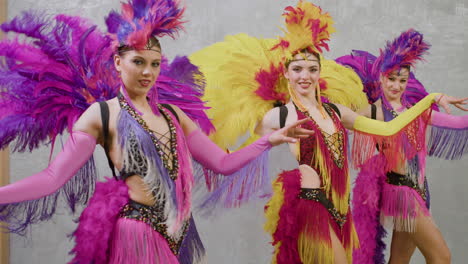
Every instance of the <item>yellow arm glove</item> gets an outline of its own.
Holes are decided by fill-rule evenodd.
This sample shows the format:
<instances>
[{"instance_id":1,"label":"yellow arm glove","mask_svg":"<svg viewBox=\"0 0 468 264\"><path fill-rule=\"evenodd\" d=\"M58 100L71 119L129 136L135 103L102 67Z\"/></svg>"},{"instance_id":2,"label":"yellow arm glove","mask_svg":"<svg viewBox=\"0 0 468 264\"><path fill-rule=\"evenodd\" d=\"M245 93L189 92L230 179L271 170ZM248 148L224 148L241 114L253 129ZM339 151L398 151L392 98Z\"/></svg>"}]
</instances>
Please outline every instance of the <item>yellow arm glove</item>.
<instances>
[{"instance_id":1,"label":"yellow arm glove","mask_svg":"<svg viewBox=\"0 0 468 264\"><path fill-rule=\"evenodd\" d=\"M424 98L415 105L389 122L385 122L368 118L363 116L358 116L355 120L353 127L354 130L370 134L384 136L390 136L395 134L405 127L412 121L420 115L431 106L435 99L441 93L431 93Z\"/></svg>"}]
</instances>

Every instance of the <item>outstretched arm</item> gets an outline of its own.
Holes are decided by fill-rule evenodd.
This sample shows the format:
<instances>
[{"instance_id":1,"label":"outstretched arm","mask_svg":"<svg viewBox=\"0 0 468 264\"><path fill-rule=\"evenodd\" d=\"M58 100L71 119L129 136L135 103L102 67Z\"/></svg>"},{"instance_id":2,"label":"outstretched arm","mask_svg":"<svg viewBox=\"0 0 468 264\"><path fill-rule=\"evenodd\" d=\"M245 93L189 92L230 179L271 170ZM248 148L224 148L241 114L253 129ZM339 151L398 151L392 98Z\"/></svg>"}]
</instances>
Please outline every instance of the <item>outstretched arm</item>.
<instances>
[{"instance_id":1,"label":"outstretched arm","mask_svg":"<svg viewBox=\"0 0 468 264\"><path fill-rule=\"evenodd\" d=\"M342 121L344 126L348 129L359 131L369 134L384 136L390 136L395 134L402 129L426 110L435 102L440 98L441 94L434 93L427 96L415 105L391 121L389 122L385 122L377 120L373 120L359 115L346 107L339 105L340 111L342 114Z\"/></svg>"},{"instance_id":2,"label":"outstretched arm","mask_svg":"<svg viewBox=\"0 0 468 264\"><path fill-rule=\"evenodd\" d=\"M468 128L468 115L458 116L442 113L441 112L433 111L431 116L430 123L433 127L434 126L445 128L460 129Z\"/></svg>"},{"instance_id":3,"label":"outstretched arm","mask_svg":"<svg viewBox=\"0 0 468 264\"><path fill-rule=\"evenodd\" d=\"M449 160L455 160L461 158L468 153L468 144L466 144L468 137L468 115L460 116L456 116L434 111L432 111L430 122L431 127L427 146L428 154L431 156L442 158ZM454 105L462 110L467 111L467 109L461 106L466 102L464 101ZM447 96L443 96L441 101L446 101L443 99ZM446 100L450 100L449 96Z\"/></svg>"},{"instance_id":4,"label":"outstretched arm","mask_svg":"<svg viewBox=\"0 0 468 264\"><path fill-rule=\"evenodd\" d=\"M77 123L79 126L75 126L74 130L67 141L62 150L50 164L47 168L40 172L29 177L0 188L0 204L15 203L24 201L33 200L52 194L67 182L90 158L95 148L96 142L96 138L99 134L98 130L94 131L96 125L95 122L100 122L99 111L96 119L91 113L100 109L94 105L85 112Z\"/></svg>"},{"instance_id":5,"label":"outstretched arm","mask_svg":"<svg viewBox=\"0 0 468 264\"><path fill-rule=\"evenodd\" d=\"M308 133L291 133L299 126L306 121L306 119L298 121L283 128L269 133L245 148L229 154L222 150L207 137L184 113L177 108L182 127L186 136L189 149L194 158L204 166L216 172L228 175L233 173L254 159L266 150L270 149L273 146L288 142L292 143L296 142L296 138L308 137Z\"/></svg>"},{"instance_id":6,"label":"outstretched arm","mask_svg":"<svg viewBox=\"0 0 468 264\"><path fill-rule=\"evenodd\" d=\"M456 116L450 115L451 111L448 105L451 104L464 111L468 111L468 108L464 106L468 103L468 98L457 98L443 94L442 94L438 100L438 104L444 109L447 114L442 113L434 111L431 116L430 123L431 125L439 127L448 128L460 129L468 127L468 115L462 116Z\"/></svg>"}]
</instances>

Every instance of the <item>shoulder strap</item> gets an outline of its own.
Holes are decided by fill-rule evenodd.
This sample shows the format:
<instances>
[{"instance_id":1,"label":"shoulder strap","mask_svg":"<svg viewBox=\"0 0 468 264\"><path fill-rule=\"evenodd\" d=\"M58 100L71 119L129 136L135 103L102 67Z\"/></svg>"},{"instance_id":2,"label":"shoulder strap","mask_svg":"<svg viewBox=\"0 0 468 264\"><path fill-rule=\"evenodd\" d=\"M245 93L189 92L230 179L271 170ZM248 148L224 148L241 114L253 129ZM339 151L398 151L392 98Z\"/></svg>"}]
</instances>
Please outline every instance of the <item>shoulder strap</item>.
<instances>
[{"instance_id":1,"label":"shoulder strap","mask_svg":"<svg viewBox=\"0 0 468 264\"><path fill-rule=\"evenodd\" d=\"M286 105L283 105L279 107L280 113L279 111L280 117L279 115L280 128L283 128L285 125L288 113L288 107L287 109Z\"/></svg>"},{"instance_id":2,"label":"shoulder strap","mask_svg":"<svg viewBox=\"0 0 468 264\"><path fill-rule=\"evenodd\" d=\"M168 104L161 104L164 108L168 109L176 118L178 122L180 122L179 118L176 112L172 106Z\"/></svg>"},{"instance_id":3,"label":"shoulder strap","mask_svg":"<svg viewBox=\"0 0 468 264\"><path fill-rule=\"evenodd\" d=\"M107 102L103 101L99 102L101 113L101 117L103 129L103 141L105 153L108 161L109 166L112 172L114 178L117 179L115 171L115 167L109 155L109 108Z\"/></svg>"},{"instance_id":4,"label":"shoulder strap","mask_svg":"<svg viewBox=\"0 0 468 264\"><path fill-rule=\"evenodd\" d=\"M338 107L334 104L332 103L326 103L338 114L339 118L341 118L341 114Z\"/></svg>"},{"instance_id":5,"label":"shoulder strap","mask_svg":"<svg viewBox=\"0 0 468 264\"><path fill-rule=\"evenodd\" d=\"M377 108L375 104L371 104L371 118L375 120L376 120L376 116Z\"/></svg>"}]
</instances>

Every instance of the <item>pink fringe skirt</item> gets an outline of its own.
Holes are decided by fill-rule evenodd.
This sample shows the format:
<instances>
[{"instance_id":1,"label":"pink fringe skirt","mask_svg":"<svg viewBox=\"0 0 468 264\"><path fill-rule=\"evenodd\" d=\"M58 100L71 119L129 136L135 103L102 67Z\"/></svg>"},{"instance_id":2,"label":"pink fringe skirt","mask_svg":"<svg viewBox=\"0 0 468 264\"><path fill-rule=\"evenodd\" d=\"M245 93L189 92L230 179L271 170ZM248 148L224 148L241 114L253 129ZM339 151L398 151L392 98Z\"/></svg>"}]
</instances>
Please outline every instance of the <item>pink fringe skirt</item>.
<instances>
[{"instance_id":1,"label":"pink fringe skirt","mask_svg":"<svg viewBox=\"0 0 468 264\"><path fill-rule=\"evenodd\" d=\"M111 243L110 260L110 264L131 264L135 263L142 264L180 264L177 258L171 250L165 238L158 232L154 230L146 223L133 219L119 218L114 229L114 236Z\"/></svg>"},{"instance_id":2,"label":"pink fringe skirt","mask_svg":"<svg viewBox=\"0 0 468 264\"><path fill-rule=\"evenodd\" d=\"M390 184L385 182L383 186L381 201L381 212L380 217L382 225L389 228L393 227L393 230L407 232L416 232L416 218L421 217L427 217L431 215L426 205L426 203L419 193L413 188L406 186L401 186Z\"/></svg>"},{"instance_id":3,"label":"pink fringe skirt","mask_svg":"<svg viewBox=\"0 0 468 264\"><path fill-rule=\"evenodd\" d=\"M112 263L127 264L186 264L205 263L205 250L201 241L193 218L188 219L184 225L183 235L176 240L166 236L166 229L160 213L161 208L146 206L130 200L128 196L128 189L124 181L109 180L97 184L95 193L91 199L88 206L82 213L77 229L73 234L76 244L70 253L75 255L69 264L81 264L85 263L104 264Z\"/></svg>"}]
</instances>

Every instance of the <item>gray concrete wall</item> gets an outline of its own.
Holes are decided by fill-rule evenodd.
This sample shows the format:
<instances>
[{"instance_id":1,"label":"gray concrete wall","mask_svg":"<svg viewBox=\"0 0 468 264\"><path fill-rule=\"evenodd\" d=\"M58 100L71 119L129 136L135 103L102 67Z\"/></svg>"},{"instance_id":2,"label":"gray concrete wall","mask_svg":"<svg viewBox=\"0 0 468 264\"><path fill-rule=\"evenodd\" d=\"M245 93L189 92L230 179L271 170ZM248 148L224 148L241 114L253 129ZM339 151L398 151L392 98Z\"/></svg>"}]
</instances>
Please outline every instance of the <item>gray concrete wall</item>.
<instances>
[{"instance_id":1,"label":"gray concrete wall","mask_svg":"<svg viewBox=\"0 0 468 264\"><path fill-rule=\"evenodd\" d=\"M391 0L374 1L370 0L324 0L314 2L331 13L336 23L337 32L332 38L330 52L324 54L328 59L349 53L353 49L361 49L377 53L387 40L394 38L401 32L411 27L421 31L432 45L431 54L426 57L428 63L419 63L415 73L429 91L440 91L457 96L467 96L468 75L466 69L468 41L468 0L462 0ZM222 39L225 35L244 32L257 37L273 37L279 34L280 16L285 5L294 5L296 1L276 0L187 0L186 29L177 40L163 39L163 50L170 59L177 54L186 55ZM200 230L208 251L209 263L244 264L268 263L271 253L267 236L262 232L263 214L263 203L259 202L228 212L213 221L197 217ZM468 229L464 221L468 216L468 176L468 158L458 161L443 161L429 158L427 171L432 193L432 212L453 254L453 263L465 263L468 256ZM69 259L67 253L72 245L66 235L74 229L73 219L64 208L53 221L34 227L27 239L12 236L11 264L36 263L63 263ZM54 0L11 0L7 9L10 19L26 8L46 9L51 13L65 12L89 17L103 29L103 16L112 8L118 8L118 1L76 0L72 1ZM15 181L40 170L47 165L48 149L44 148L31 154L12 154L11 159L11 181ZM271 170L276 174L282 168L294 168L294 161L282 159L287 149L282 147L273 150L272 159L276 167ZM102 175L109 175L104 157L99 149L98 157ZM411 263L425 263L420 254L416 253Z\"/></svg>"}]
</instances>

